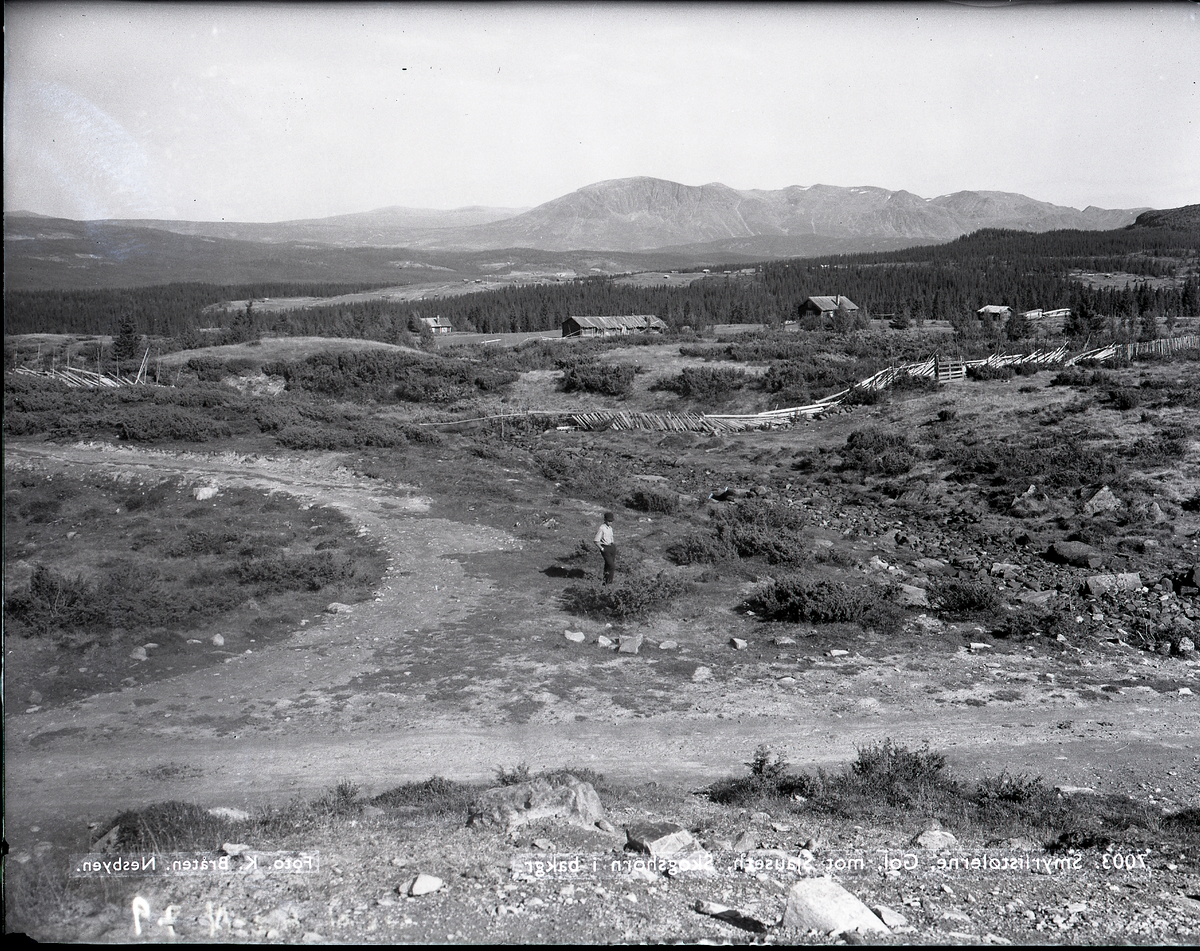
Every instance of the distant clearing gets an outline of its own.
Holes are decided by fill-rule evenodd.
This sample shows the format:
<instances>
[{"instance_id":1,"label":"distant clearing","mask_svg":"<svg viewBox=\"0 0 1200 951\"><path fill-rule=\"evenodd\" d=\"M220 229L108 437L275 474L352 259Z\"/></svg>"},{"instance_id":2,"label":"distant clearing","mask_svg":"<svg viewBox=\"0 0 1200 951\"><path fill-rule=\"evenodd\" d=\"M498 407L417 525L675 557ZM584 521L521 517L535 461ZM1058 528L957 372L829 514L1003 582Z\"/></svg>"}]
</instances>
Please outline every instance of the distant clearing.
<instances>
[{"instance_id":1,"label":"distant clearing","mask_svg":"<svg viewBox=\"0 0 1200 951\"><path fill-rule=\"evenodd\" d=\"M191 358L200 356L225 360L248 358L264 363L276 360L300 360L317 353L360 352L366 350L382 350L415 353L420 352L413 348L368 340L318 337L292 337L288 338L265 338L260 341L179 351L160 357L161 366L169 367L184 366Z\"/></svg>"}]
</instances>

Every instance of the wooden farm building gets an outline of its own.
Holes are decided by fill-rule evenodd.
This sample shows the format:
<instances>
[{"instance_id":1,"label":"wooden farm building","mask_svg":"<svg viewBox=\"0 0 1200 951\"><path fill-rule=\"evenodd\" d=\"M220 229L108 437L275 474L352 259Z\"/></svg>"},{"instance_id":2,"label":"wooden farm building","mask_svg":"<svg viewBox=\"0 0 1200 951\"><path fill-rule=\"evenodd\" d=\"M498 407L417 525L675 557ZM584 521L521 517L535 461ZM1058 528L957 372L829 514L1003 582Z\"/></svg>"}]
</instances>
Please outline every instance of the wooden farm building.
<instances>
[{"instance_id":1,"label":"wooden farm building","mask_svg":"<svg viewBox=\"0 0 1200 951\"><path fill-rule=\"evenodd\" d=\"M448 319L440 316L433 317L422 317L421 320L428 326L432 333L437 334L446 334L452 332L453 328Z\"/></svg>"},{"instance_id":2,"label":"wooden farm building","mask_svg":"<svg viewBox=\"0 0 1200 951\"><path fill-rule=\"evenodd\" d=\"M977 314L981 317L990 316L994 318L1006 318L1011 315L1011 307L998 305L986 305L978 309Z\"/></svg>"},{"instance_id":3,"label":"wooden farm building","mask_svg":"<svg viewBox=\"0 0 1200 951\"><path fill-rule=\"evenodd\" d=\"M633 315L629 316L570 316L562 324L562 337L585 337L653 333L664 333L668 326L658 317L651 315Z\"/></svg>"},{"instance_id":4,"label":"wooden farm building","mask_svg":"<svg viewBox=\"0 0 1200 951\"><path fill-rule=\"evenodd\" d=\"M836 295L834 296L815 296L807 298L800 310L799 314L801 318L812 316L823 319L827 317L832 318L840 308L849 313L855 313L860 309L847 297Z\"/></svg>"}]
</instances>

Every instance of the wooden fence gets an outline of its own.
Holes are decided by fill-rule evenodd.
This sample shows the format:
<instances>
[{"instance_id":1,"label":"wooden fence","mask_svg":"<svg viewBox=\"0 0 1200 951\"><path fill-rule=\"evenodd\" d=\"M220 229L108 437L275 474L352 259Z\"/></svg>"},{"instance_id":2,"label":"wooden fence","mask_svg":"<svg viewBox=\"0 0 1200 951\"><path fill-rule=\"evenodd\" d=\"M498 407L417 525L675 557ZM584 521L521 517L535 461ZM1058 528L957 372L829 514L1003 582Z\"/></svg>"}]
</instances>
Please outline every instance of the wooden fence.
<instances>
[{"instance_id":1,"label":"wooden fence","mask_svg":"<svg viewBox=\"0 0 1200 951\"><path fill-rule=\"evenodd\" d=\"M800 419L811 419L839 405L855 390L875 391L887 388L903 374L944 383L965 379L970 367L1000 367L1030 364L1050 366L1071 366L1082 360L1106 361L1119 355L1127 359L1150 354L1161 354L1200 348L1200 334L1129 344L1113 344L1069 356L1066 345L1048 351L1039 349L1027 354L994 354L982 359L967 361L947 361L937 356L918 362L888 367L848 388L808 405L744 415L623 413L603 411L573 415L572 420L580 428L592 430L659 430L719 433L790 426Z\"/></svg>"}]
</instances>

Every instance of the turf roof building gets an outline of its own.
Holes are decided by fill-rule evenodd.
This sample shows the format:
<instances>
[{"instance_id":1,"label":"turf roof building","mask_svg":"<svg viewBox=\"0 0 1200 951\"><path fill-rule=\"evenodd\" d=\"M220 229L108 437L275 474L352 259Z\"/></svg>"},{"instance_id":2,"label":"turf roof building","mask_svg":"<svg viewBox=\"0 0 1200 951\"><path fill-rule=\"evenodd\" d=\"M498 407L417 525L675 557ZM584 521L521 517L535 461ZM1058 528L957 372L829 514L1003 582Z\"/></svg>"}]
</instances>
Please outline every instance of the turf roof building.
<instances>
[{"instance_id":1,"label":"turf roof building","mask_svg":"<svg viewBox=\"0 0 1200 951\"><path fill-rule=\"evenodd\" d=\"M585 337L653 333L664 333L667 329L665 322L653 315L633 315L629 316L605 316L569 317L562 323L562 337Z\"/></svg>"},{"instance_id":2,"label":"turf roof building","mask_svg":"<svg viewBox=\"0 0 1200 951\"><path fill-rule=\"evenodd\" d=\"M996 318L1006 318L1011 315L1012 310L1010 306L992 305L986 305L978 309L977 313L979 317L989 316Z\"/></svg>"},{"instance_id":3,"label":"turf roof building","mask_svg":"<svg viewBox=\"0 0 1200 951\"><path fill-rule=\"evenodd\" d=\"M840 310L850 313L855 313L860 309L847 297L836 295L834 296L815 296L807 298L800 309L799 316L804 317L811 316L821 318L832 317Z\"/></svg>"}]
</instances>

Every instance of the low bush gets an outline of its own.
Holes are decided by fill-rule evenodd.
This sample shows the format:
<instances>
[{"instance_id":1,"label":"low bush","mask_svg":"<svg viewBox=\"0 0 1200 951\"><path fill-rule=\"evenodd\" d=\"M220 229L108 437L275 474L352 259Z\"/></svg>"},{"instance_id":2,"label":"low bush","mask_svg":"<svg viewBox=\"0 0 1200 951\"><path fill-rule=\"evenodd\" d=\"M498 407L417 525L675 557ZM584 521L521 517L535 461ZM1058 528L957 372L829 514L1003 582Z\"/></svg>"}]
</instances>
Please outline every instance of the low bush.
<instances>
[{"instance_id":1,"label":"low bush","mask_svg":"<svg viewBox=\"0 0 1200 951\"><path fill-rule=\"evenodd\" d=\"M609 364L597 362L581 362L565 366L561 387L564 392L585 392L611 396L623 396L628 394L632 387L637 371L635 366L624 364Z\"/></svg>"},{"instance_id":2,"label":"low bush","mask_svg":"<svg viewBox=\"0 0 1200 951\"><path fill-rule=\"evenodd\" d=\"M993 613L1000 608L1000 599L995 590L988 582L966 578L951 578L949 579L933 579L929 586L928 593L932 605L942 616L965 617Z\"/></svg>"},{"instance_id":3,"label":"low bush","mask_svg":"<svg viewBox=\"0 0 1200 951\"><path fill-rule=\"evenodd\" d=\"M678 494L668 491L649 488L638 488L633 491L626 503L627 507L640 511L649 513L669 515L677 513L680 507L680 500Z\"/></svg>"},{"instance_id":4,"label":"low bush","mask_svg":"<svg viewBox=\"0 0 1200 951\"><path fill-rule=\"evenodd\" d=\"M636 574L609 585L570 586L562 595L563 608L570 613L587 616L596 615L622 621L645 617L654 610L664 607L677 597L691 589L691 585L683 579L664 572L657 575Z\"/></svg>"},{"instance_id":5,"label":"low bush","mask_svg":"<svg viewBox=\"0 0 1200 951\"><path fill-rule=\"evenodd\" d=\"M1015 371L1012 366L995 366L985 364L967 367L966 375L968 379L979 381L1008 380L1013 378Z\"/></svg>"},{"instance_id":6,"label":"low bush","mask_svg":"<svg viewBox=\"0 0 1200 951\"><path fill-rule=\"evenodd\" d=\"M655 385L655 389L674 392L685 398L705 402L719 402L729 399L732 394L746 385L748 378L743 370L734 368L720 367L715 368L707 367L684 367L678 375L661 380Z\"/></svg>"},{"instance_id":7,"label":"low bush","mask_svg":"<svg viewBox=\"0 0 1200 951\"><path fill-rule=\"evenodd\" d=\"M1141 395L1138 390L1128 387L1123 387L1109 391L1109 403L1114 408L1121 411L1137 408L1141 402Z\"/></svg>"},{"instance_id":8,"label":"low bush","mask_svg":"<svg viewBox=\"0 0 1200 951\"><path fill-rule=\"evenodd\" d=\"M759 616L771 621L823 623L850 622L860 621L875 605L878 595L874 588L867 586L854 587L804 572L795 572L775 578L765 589L748 599L747 604Z\"/></svg>"},{"instance_id":9,"label":"low bush","mask_svg":"<svg viewBox=\"0 0 1200 951\"><path fill-rule=\"evenodd\" d=\"M853 431L847 439L844 455L846 468L858 470L868 474L891 476L900 475L911 470L917 459L916 452L903 433L873 428Z\"/></svg>"}]
</instances>

